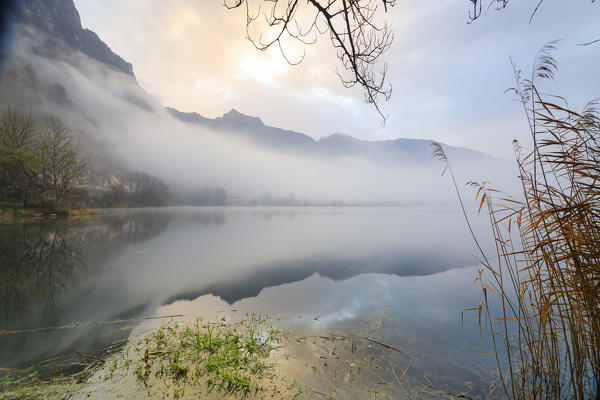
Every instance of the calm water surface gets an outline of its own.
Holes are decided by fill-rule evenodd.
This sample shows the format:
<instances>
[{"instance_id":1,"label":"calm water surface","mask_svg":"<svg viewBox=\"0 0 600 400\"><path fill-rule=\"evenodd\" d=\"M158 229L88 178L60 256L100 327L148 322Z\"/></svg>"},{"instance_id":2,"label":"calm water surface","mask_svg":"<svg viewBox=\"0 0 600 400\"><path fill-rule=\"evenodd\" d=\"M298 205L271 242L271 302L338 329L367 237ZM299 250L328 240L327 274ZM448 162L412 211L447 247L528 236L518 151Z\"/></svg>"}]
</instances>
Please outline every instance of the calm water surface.
<instances>
[{"instance_id":1,"label":"calm water surface","mask_svg":"<svg viewBox=\"0 0 600 400\"><path fill-rule=\"evenodd\" d=\"M483 385L494 377L495 368L486 335L480 335L475 315L466 313L463 321L461 310L478 305L482 294L471 284L475 276L475 250L460 213L454 208L172 208L166 209L106 210L100 218L84 220L38 221L0 224L0 330L16 330L63 326L76 322L96 322L176 314L211 317L222 312L249 312L273 314L293 332L294 328L322 332L364 332L398 346L427 355L414 363L413 373L447 386L457 382L479 381ZM42 359L73 354L71 348L87 354L140 331L144 325L127 323L0 336L0 368L20 367Z\"/></svg>"}]
</instances>

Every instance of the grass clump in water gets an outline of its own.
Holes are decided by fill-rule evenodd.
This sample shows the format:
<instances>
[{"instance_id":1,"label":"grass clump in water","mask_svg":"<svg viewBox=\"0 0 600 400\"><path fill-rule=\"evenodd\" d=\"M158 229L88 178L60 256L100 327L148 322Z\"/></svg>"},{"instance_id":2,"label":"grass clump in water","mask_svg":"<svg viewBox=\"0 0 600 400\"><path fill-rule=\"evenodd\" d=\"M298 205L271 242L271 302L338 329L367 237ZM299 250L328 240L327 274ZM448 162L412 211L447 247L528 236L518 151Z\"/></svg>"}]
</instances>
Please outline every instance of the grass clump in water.
<instances>
[{"instance_id":1,"label":"grass clump in water","mask_svg":"<svg viewBox=\"0 0 600 400\"><path fill-rule=\"evenodd\" d=\"M218 391L239 396L265 391L264 382L275 377L271 370L274 365L268 360L272 350L280 346L287 337L287 332L273 327L266 316L250 315L245 319L235 322L228 322L225 318L212 322L206 322L200 319L191 325L170 322L161 326L157 331L139 339L134 345L135 377L149 387L173 386L174 398L182 397L186 391Z\"/></svg>"}]
</instances>

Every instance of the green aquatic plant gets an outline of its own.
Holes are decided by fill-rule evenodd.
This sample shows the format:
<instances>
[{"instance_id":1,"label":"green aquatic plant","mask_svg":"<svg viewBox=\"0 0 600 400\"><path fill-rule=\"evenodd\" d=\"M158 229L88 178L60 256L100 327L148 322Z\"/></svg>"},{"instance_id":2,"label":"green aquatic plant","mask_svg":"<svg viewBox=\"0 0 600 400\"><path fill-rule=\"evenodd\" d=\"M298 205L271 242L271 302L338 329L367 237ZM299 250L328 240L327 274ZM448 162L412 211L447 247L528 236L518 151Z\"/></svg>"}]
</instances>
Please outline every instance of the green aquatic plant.
<instances>
[{"instance_id":1,"label":"green aquatic plant","mask_svg":"<svg viewBox=\"0 0 600 400\"><path fill-rule=\"evenodd\" d=\"M288 333L269 324L269 317L254 315L250 315L245 319L232 322L224 318L216 321L206 322L200 319L192 326L171 321L162 325L154 332L132 344L137 354L135 373L138 380L149 386L156 385L156 379L173 384L180 390L186 387L197 388L205 385L208 391L216 390L226 393L237 393L241 395L262 390L261 380L271 377L268 372L273 366L269 359L272 350L286 338Z\"/></svg>"},{"instance_id":2,"label":"green aquatic plant","mask_svg":"<svg viewBox=\"0 0 600 400\"><path fill-rule=\"evenodd\" d=\"M447 379L430 369L421 371L428 354L394 342L381 330L381 320L386 315L379 313L342 333L318 333L312 329L300 336L291 337L287 330L277 327L268 316L250 314L243 317L181 322L173 319L122 343L111 352L88 354L73 351L81 358L69 361L81 371L73 375L52 374L38 368L6 373L0 370L0 399L27 399L50 398L71 399L140 398L183 399L203 398L244 399L371 399L386 399L409 398L416 400L445 396L468 399L496 398L492 387L487 391L483 375L475 382ZM47 365L55 369L57 360L50 360ZM295 335L302 334L295 328Z\"/></svg>"}]
</instances>

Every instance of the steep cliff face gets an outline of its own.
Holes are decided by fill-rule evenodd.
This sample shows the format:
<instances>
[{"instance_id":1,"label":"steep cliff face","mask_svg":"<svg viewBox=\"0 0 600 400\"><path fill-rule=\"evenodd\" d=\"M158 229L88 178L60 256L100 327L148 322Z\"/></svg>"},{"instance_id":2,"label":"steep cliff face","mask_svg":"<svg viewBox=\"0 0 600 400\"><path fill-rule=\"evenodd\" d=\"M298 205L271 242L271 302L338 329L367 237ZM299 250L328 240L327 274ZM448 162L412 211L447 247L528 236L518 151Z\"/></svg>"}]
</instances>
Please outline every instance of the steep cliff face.
<instances>
[{"instance_id":1,"label":"steep cliff face","mask_svg":"<svg viewBox=\"0 0 600 400\"><path fill-rule=\"evenodd\" d=\"M74 50L82 52L90 57L130 76L134 76L132 65L113 52L95 33L87 29L82 28L80 17L73 0L18 0L13 7L13 21L31 25L40 30L47 33L49 37L60 39Z\"/></svg>"}]
</instances>

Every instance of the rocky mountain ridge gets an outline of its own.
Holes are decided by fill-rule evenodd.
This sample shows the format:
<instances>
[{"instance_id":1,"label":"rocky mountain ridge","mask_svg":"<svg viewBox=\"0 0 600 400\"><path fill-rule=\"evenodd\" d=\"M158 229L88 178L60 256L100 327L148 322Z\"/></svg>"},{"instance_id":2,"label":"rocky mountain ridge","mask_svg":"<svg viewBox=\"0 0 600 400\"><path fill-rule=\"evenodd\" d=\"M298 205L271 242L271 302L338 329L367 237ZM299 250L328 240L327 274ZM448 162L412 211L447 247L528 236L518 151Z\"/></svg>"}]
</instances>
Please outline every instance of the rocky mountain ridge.
<instances>
[{"instance_id":1,"label":"rocky mountain ridge","mask_svg":"<svg viewBox=\"0 0 600 400\"><path fill-rule=\"evenodd\" d=\"M6 8L7 15L4 19L8 21L30 25L47 34L47 38L60 40L76 51L80 51L91 58L101 62L127 75L134 77L132 64L127 62L111 50L109 46L100 39L97 34L90 30L82 27L80 17L73 0L19 0L11 2Z\"/></svg>"},{"instance_id":2,"label":"rocky mountain ridge","mask_svg":"<svg viewBox=\"0 0 600 400\"><path fill-rule=\"evenodd\" d=\"M323 157L358 157L384 163L420 164L431 163L431 149L429 140L399 138L394 140L364 141L345 134L335 133L318 140L299 132L266 125L260 118L244 114L234 109L217 118L211 119L194 112L187 113L171 108L167 108L169 115L183 122L207 128L220 134L234 136L277 151L315 155ZM152 112L148 94L136 83L132 65L116 54L92 31L82 28L80 17L73 0L21 0L13 2L10 11L10 20L27 27L33 27L37 32L41 32L45 42L54 41L57 47L70 49L84 54L94 60L131 79L133 84L125 89L120 89L120 97L142 109ZM459 147L445 146L450 156L471 160L479 160L491 157L477 151ZM42 82L53 90L51 100L69 104L69 94L65 87L51 82ZM55 58L62 52L53 52L43 45L39 49L45 57ZM41 87L41 83L34 82L34 86ZM20 75L28 76L26 71Z\"/></svg>"},{"instance_id":3,"label":"rocky mountain ridge","mask_svg":"<svg viewBox=\"0 0 600 400\"><path fill-rule=\"evenodd\" d=\"M351 157L358 157L370 159L377 161L397 163L402 162L431 163L431 140L400 138L391 140L371 141L361 140L349 135L341 133L334 133L318 140L299 132L279 128L266 125L260 118L246 115L234 109L215 119L208 118L194 112L186 113L173 108L165 108L174 117L185 123L198 125L225 134L237 136L251 141L256 144L278 150L299 153L309 153L313 155ZM449 155L459 158L467 157L473 160L479 160L491 157L473 149L443 145Z\"/></svg>"}]
</instances>

